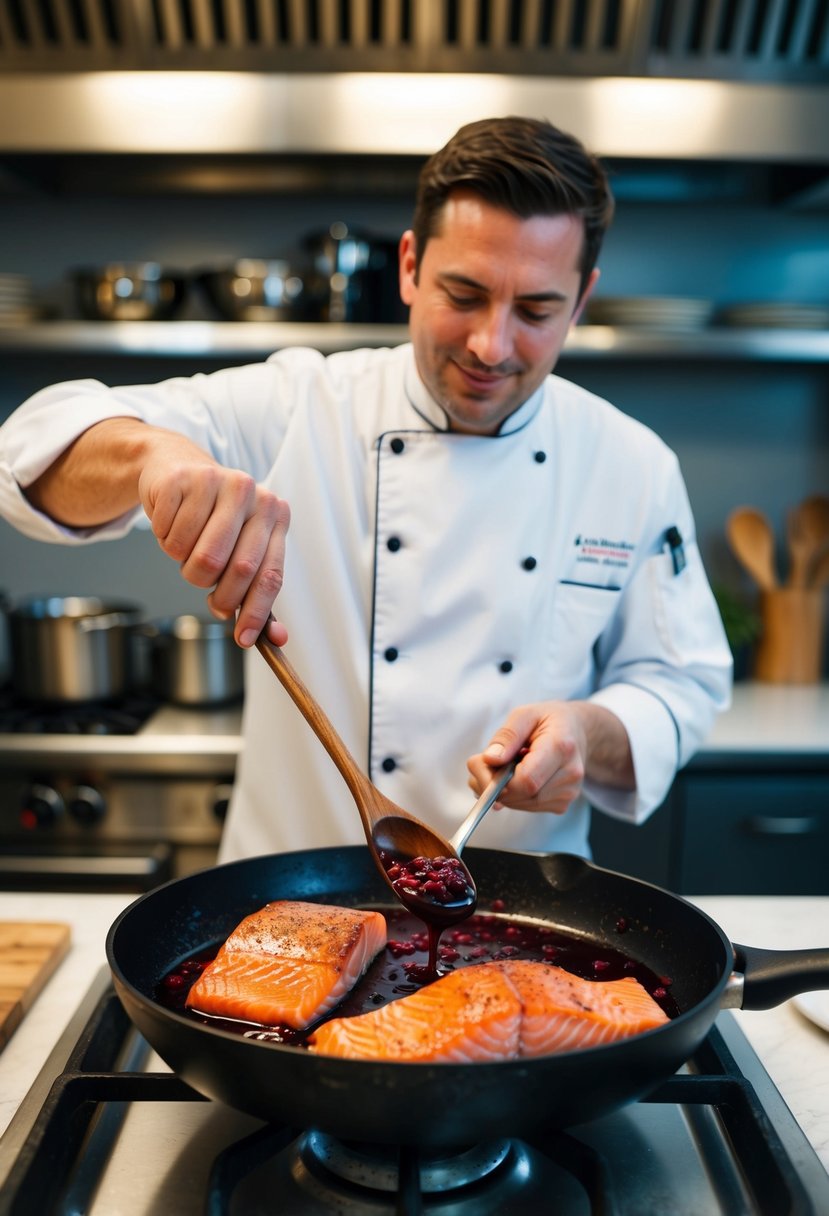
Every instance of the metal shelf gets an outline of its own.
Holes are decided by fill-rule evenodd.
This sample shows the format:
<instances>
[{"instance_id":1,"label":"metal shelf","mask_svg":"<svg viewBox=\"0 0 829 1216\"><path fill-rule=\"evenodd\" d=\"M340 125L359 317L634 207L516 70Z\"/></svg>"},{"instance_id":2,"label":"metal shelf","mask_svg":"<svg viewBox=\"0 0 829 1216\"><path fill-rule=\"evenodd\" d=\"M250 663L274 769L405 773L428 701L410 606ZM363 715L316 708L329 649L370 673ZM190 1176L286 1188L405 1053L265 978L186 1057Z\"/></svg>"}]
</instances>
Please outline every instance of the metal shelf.
<instances>
[{"instance_id":1,"label":"metal shelf","mask_svg":"<svg viewBox=\"0 0 829 1216\"><path fill-rule=\"evenodd\" d=\"M20 325L0 325L0 350L11 355L48 354L103 354L124 357L149 357L262 358L284 347L307 346L327 354L341 350L398 345L409 338L406 326L314 323L178 321L170 322L99 322L51 321ZM590 325L577 326L568 339L562 358L626 360L648 360L652 359L782 361L808 363L829 363L829 330L806 330L714 328L686 332Z\"/></svg>"}]
</instances>

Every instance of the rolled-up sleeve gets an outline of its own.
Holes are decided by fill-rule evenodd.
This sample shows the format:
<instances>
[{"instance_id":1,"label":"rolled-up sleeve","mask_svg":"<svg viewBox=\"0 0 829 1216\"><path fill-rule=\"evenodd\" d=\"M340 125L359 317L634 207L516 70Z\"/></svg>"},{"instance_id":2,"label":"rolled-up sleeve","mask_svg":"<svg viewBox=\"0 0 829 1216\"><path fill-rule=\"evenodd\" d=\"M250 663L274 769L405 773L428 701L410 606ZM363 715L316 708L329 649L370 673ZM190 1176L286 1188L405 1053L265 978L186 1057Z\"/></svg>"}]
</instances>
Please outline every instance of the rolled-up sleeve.
<instances>
[{"instance_id":1,"label":"rolled-up sleeve","mask_svg":"<svg viewBox=\"0 0 829 1216\"><path fill-rule=\"evenodd\" d=\"M302 359L276 357L264 363L185 378L175 377L157 384L111 387L90 379L63 383L45 388L23 403L0 428L0 512L16 529L35 539L69 544L121 536L146 516L139 507L97 528L67 529L35 509L22 491L35 481L81 434L99 422L116 417L128 417L185 434L222 464L244 468L260 481L267 473L299 394L291 391L282 367L307 366L309 376L321 357L309 350Z\"/></svg>"}]
</instances>

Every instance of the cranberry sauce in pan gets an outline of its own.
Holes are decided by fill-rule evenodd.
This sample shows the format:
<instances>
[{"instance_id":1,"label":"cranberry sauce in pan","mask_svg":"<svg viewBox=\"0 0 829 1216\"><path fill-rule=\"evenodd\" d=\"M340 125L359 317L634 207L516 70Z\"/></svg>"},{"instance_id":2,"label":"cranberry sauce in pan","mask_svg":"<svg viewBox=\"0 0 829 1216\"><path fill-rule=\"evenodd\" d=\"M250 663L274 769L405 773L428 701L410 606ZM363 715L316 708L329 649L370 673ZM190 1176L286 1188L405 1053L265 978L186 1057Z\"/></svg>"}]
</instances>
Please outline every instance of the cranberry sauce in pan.
<instances>
[{"instance_id":1,"label":"cranberry sauce in pan","mask_svg":"<svg viewBox=\"0 0 829 1216\"><path fill-rule=\"evenodd\" d=\"M658 976L619 949L599 944L534 922L505 918L501 901L495 900L490 914L477 913L454 929L445 930L438 948L437 977L429 969L429 934L421 920L401 910L382 909L388 925L387 945L349 995L329 1014L330 1018L362 1014L413 992L429 982L462 966L512 959L543 962L558 966L582 978L607 981L633 976L671 1018L680 1012L669 991L672 981L670 976ZM299 1032L286 1027L263 1027L216 1018L184 1009L188 990L218 951L218 946L190 957L164 978L154 995L160 1004L203 1023L236 1032L249 1038L302 1046L314 1027ZM622 936L628 926L620 919L616 931Z\"/></svg>"}]
</instances>

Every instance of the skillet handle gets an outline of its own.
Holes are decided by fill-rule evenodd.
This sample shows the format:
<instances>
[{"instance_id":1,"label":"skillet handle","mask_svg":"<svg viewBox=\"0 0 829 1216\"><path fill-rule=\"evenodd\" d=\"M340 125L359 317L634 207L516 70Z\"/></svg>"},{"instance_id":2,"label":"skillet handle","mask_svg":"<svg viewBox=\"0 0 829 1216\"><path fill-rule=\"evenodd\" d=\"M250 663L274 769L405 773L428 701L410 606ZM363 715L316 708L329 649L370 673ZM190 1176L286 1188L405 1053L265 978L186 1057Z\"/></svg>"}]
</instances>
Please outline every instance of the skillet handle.
<instances>
[{"instance_id":1,"label":"skillet handle","mask_svg":"<svg viewBox=\"0 0 829 1216\"><path fill-rule=\"evenodd\" d=\"M767 950L734 944L736 970L742 973L743 982L740 1001L726 1001L729 1006L750 1010L760 1010L772 1008L801 993L829 989L829 948L819 948L790 951Z\"/></svg>"}]
</instances>

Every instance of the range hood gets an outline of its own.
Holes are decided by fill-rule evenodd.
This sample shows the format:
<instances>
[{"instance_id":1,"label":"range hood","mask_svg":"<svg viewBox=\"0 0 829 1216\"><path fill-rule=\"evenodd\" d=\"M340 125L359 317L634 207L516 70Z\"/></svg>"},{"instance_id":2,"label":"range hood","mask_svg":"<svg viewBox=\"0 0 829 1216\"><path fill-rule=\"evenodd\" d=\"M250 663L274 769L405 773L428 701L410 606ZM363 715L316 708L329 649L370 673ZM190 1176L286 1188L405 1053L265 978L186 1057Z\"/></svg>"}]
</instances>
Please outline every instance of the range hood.
<instances>
[{"instance_id":1,"label":"range hood","mask_svg":"<svg viewBox=\"0 0 829 1216\"><path fill-rule=\"evenodd\" d=\"M18 158L57 156L331 157L400 159L425 157L463 122L492 114L522 113L549 117L610 160L779 164L799 168L802 186L821 180L829 166L829 5L823 0L0 0L0 156L7 169Z\"/></svg>"}]
</instances>

